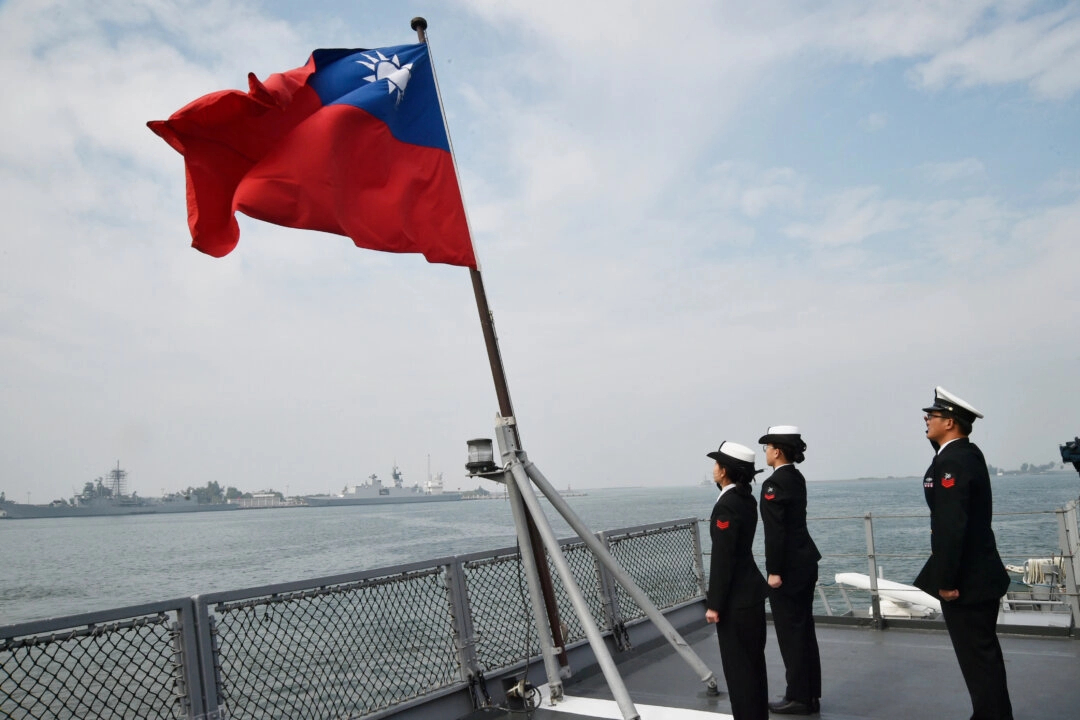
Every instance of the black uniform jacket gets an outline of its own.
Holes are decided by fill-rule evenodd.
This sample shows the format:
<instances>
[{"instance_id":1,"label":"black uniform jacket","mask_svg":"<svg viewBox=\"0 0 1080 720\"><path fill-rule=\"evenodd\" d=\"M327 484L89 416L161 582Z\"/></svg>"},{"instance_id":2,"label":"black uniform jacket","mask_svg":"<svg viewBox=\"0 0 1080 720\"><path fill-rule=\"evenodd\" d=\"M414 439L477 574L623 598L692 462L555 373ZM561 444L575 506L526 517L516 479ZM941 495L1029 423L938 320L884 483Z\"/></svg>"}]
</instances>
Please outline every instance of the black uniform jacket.
<instances>
[{"instance_id":1,"label":"black uniform jacket","mask_svg":"<svg viewBox=\"0 0 1080 720\"><path fill-rule=\"evenodd\" d=\"M981 450L966 438L961 438L947 444L935 457L924 478L924 494L931 513L931 556L915 580L916 586L936 598L940 589L961 591L957 602L963 604L997 600L1007 592L1010 580L999 555L991 526L992 514L992 495L988 470Z\"/></svg>"},{"instance_id":2,"label":"black uniform jacket","mask_svg":"<svg viewBox=\"0 0 1080 720\"><path fill-rule=\"evenodd\" d=\"M707 607L723 615L732 608L743 608L764 603L767 593L767 584L755 562L752 552L752 547L758 519L754 498L748 487L744 489L737 487L724 493L714 506L710 518L710 535L712 543Z\"/></svg>"},{"instance_id":3,"label":"black uniform jacket","mask_svg":"<svg viewBox=\"0 0 1080 720\"><path fill-rule=\"evenodd\" d=\"M801 472L791 463L778 468L763 483L760 502L760 508L765 540L766 570L768 574L781 576L785 588L793 590L817 578L817 561L822 557L809 533L806 522L807 506L806 481Z\"/></svg>"}]
</instances>

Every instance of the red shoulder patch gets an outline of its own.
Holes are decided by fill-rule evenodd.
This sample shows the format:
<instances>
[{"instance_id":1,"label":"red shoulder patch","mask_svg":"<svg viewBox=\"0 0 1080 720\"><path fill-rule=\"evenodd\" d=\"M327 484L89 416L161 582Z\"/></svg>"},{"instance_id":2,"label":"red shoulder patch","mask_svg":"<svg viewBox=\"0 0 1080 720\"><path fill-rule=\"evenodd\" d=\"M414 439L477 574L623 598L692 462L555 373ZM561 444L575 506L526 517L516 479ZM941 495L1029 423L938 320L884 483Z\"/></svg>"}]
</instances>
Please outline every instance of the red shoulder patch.
<instances>
[{"instance_id":1,"label":"red shoulder patch","mask_svg":"<svg viewBox=\"0 0 1080 720\"><path fill-rule=\"evenodd\" d=\"M772 500L775 498L775 494L765 494L764 496L766 500Z\"/></svg>"},{"instance_id":2,"label":"red shoulder patch","mask_svg":"<svg viewBox=\"0 0 1080 720\"><path fill-rule=\"evenodd\" d=\"M729 528L730 524L730 521L725 521L717 520L716 523L717 528L721 530L725 530Z\"/></svg>"},{"instance_id":3,"label":"red shoulder patch","mask_svg":"<svg viewBox=\"0 0 1080 720\"><path fill-rule=\"evenodd\" d=\"M944 488L950 488L954 487L955 483L955 479L951 477L943 478L941 483Z\"/></svg>"}]
</instances>

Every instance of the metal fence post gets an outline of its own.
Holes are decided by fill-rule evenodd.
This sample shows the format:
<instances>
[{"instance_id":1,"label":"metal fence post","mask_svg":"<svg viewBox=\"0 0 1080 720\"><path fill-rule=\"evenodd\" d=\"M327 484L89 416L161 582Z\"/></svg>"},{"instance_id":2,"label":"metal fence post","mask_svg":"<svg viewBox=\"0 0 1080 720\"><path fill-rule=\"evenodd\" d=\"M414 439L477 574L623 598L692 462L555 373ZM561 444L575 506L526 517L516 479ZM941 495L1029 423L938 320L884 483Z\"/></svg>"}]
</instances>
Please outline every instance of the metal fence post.
<instances>
[{"instance_id":1,"label":"metal fence post","mask_svg":"<svg viewBox=\"0 0 1080 720\"><path fill-rule=\"evenodd\" d=\"M873 530L872 513L866 513L864 520L866 536L867 551L873 627L877 629L882 629L884 624L882 619L877 581L878 575Z\"/></svg>"},{"instance_id":2,"label":"metal fence post","mask_svg":"<svg viewBox=\"0 0 1080 720\"><path fill-rule=\"evenodd\" d=\"M182 664L181 672L184 679L184 692L189 720L205 717L206 712L202 683L199 667L199 657L197 635L196 604L193 600L189 600L178 613L181 631L178 648Z\"/></svg>"},{"instance_id":3,"label":"metal fence post","mask_svg":"<svg viewBox=\"0 0 1080 720\"><path fill-rule=\"evenodd\" d=\"M1078 521L1078 512L1080 512L1080 501L1073 500L1064 507L1055 511L1058 517L1060 548L1068 562L1065 572L1065 583L1068 603L1072 614L1072 623L1074 628L1080 627L1080 597L1078 597L1078 575L1080 575L1080 529Z\"/></svg>"},{"instance_id":4,"label":"metal fence post","mask_svg":"<svg viewBox=\"0 0 1080 720\"><path fill-rule=\"evenodd\" d=\"M833 614L830 603L823 587L817 583L816 588L817 593L823 604L826 614L830 618Z\"/></svg>"},{"instance_id":5,"label":"metal fence post","mask_svg":"<svg viewBox=\"0 0 1080 720\"><path fill-rule=\"evenodd\" d=\"M457 648L462 680L467 681L478 676L480 672L476 652L476 637L468 602L463 563L459 560L455 560L445 566L447 591L453 617Z\"/></svg>"},{"instance_id":6,"label":"metal fence post","mask_svg":"<svg viewBox=\"0 0 1080 720\"><path fill-rule=\"evenodd\" d=\"M694 570L698 585L702 596L707 596L707 588L704 573L703 552L700 534L700 521L693 524L692 538L694 555Z\"/></svg>"},{"instance_id":7,"label":"metal fence post","mask_svg":"<svg viewBox=\"0 0 1080 720\"><path fill-rule=\"evenodd\" d=\"M607 628L612 631L612 636L617 648L620 652L628 650L632 647L627 630L624 623L622 611L618 601L617 584L614 578L597 556L592 554L594 565L598 579L598 591L603 607ZM606 532L600 532L595 535L602 544L610 551L610 545Z\"/></svg>"},{"instance_id":8,"label":"metal fence post","mask_svg":"<svg viewBox=\"0 0 1080 720\"><path fill-rule=\"evenodd\" d=\"M213 621L210 615L208 604L197 595L192 597L195 640L193 649L197 657L197 671L201 678L201 690L204 715L197 717L216 718L221 717L221 709L218 704L220 695L217 650L213 635Z\"/></svg>"}]
</instances>

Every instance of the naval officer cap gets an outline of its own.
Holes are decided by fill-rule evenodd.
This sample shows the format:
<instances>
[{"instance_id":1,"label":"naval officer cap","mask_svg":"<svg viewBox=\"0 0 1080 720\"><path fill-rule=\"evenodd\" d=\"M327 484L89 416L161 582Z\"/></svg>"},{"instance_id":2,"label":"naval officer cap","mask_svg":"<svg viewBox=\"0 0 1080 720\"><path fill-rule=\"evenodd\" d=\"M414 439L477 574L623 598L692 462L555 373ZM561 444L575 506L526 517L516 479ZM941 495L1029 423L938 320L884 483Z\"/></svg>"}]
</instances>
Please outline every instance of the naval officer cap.
<instances>
[{"instance_id":1,"label":"naval officer cap","mask_svg":"<svg viewBox=\"0 0 1080 720\"><path fill-rule=\"evenodd\" d=\"M946 390L942 386L935 387L934 401L931 406L923 408L925 413L936 412L949 414L972 423L975 419L984 417L984 415L967 402Z\"/></svg>"},{"instance_id":2,"label":"naval officer cap","mask_svg":"<svg viewBox=\"0 0 1080 720\"><path fill-rule=\"evenodd\" d=\"M799 427L791 425L770 426L766 434L759 438L758 442L762 444L785 445L795 448L800 451L805 452L806 448L806 443L802 440Z\"/></svg>"},{"instance_id":3,"label":"naval officer cap","mask_svg":"<svg viewBox=\"0 0 1080 720\"><path fill-rule=\"evenodd\" d=\"M728 441L723 441L716 452L707 453L707 457L711 458L721 465L747 474L751 478L759 471L754 468L755 456L754 451L741 444Z\"/></svg>"}]
</instances>

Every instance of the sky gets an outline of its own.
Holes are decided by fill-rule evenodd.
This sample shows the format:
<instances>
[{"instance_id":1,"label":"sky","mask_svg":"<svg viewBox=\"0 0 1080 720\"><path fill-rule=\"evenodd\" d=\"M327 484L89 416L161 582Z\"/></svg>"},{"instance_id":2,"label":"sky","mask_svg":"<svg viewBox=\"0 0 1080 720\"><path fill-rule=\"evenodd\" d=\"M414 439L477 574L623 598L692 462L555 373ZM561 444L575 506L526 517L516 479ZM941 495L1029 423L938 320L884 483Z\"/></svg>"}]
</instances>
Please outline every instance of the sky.
<instances>
[{"instance_id":1,"label":"sky","mask_svg":"<svg viewBox=\"0 0 1080 720\"><path fill-rule=\"evenodd\" d=\"M754 447L770 425L797 424L808 446L802 469L809 480L921 475L931 457L921 411L940 384L984 413L972 437L992 464L1005 468L1060 459L1058 445L1080 433L1080 332L1080 4L1018 0L888 0L599 2L460 0L296 3L243 0L1 0L0 71L6 86L0 122L0 491L22 503L64 498L120 463L131 487L145 497L208 483L295 495L334 492L399 465L409 485L442 471L447 489L497 486L465 477L466 441L493 436L497 402L467 269L357 248L346 238L241 219L241 244L222 260L193 251L187 227L183 159L145 127L200 96L303 65L315 47L387 47L416 41L409 20L424 15L461 184L525 451L555 487L688 486L712 476L708 453L726 439Z\"/></svg>"}]
</instances>

